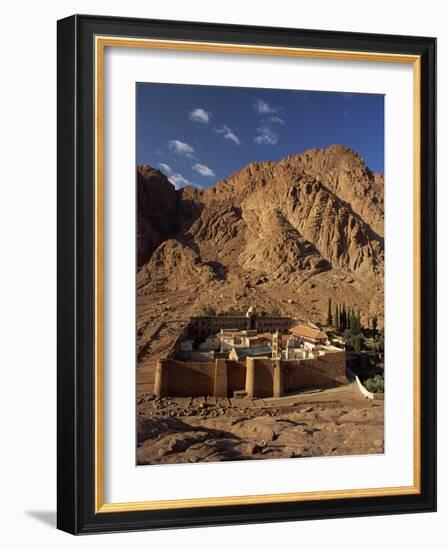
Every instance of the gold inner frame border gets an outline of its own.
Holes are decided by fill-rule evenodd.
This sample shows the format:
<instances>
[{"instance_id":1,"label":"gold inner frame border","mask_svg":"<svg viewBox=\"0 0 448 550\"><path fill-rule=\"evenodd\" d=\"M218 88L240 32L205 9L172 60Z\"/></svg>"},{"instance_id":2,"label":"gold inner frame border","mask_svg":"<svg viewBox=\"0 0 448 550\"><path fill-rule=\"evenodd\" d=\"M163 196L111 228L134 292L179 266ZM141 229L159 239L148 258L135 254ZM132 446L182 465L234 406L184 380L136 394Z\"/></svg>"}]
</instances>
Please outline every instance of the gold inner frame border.
<instances>
[{"instance_id":1,"label":"gold inner frame border","mask_svg":"<svg viewBox=\"0 0 448 550\"><path fill-rule=\"evenodd\" d=\"M420 94L421 84L421 56L384 53L251 45L117 37L113 36L96 36L94 44L95 74L95 220L95 349L94 365L95 375L95 456L94 465L95 489L95 513L141 511L270 503L292 502L421 494L421 435L420 412L421 400L420 377L421 372L420 355L420 250L421 243L420 184L421 145L420 140L421 106ZM414 320L413 369L413 433L414 483L408 486L305 492L168 500L110 503L104 502L104 59L106 47L139 48L166 50L296 57L318 59L398 63L413 64L413 229L414 251L413 280Z\"/></svg>"}]
</instances>

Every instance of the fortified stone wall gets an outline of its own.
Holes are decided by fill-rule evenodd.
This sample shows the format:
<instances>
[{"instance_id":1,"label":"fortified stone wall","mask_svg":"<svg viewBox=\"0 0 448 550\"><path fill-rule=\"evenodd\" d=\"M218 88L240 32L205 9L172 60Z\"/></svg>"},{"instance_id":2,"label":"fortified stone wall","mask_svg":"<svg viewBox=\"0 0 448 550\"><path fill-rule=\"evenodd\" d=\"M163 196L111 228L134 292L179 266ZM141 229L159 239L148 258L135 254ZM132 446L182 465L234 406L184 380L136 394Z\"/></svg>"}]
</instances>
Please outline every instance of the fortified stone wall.
<instances>
[{"instance_id":1,"label":"fortified stone wall","mask_svg":"<svg viewBox=\"0 0 448 550\"><path fill-rule=\"evenodd\" d=\"M184 362L171 359L163 359L158 361L156 369L154 392L160 396L232 396L235 391L245 389L249 397L279 397L286 392L299 391L305 389L331 387L347 384L345 358L345 352L335 352L313 359L298 361L285 361L257 358L247 358L246 363L221 359L217 359L213 362Z\"/></svg>"},{"instance_id":2,"label":"fortified stone wall","mask_svg":"<svg viewBox=\"0 0 448 550\"><path fill-rule=\"evenodd\" d=\"M246 365L245 361L237 361L227 360L226 362L227 370L228 396L231 397L235 391L245 390L246 374Z\"/></svg>"},{"instance_id":3,"label":"fortified stone wall","mask_svg":"<svg viewBox=\"0 0 448 550\"><path fill-rule=\"evenodd\" d=\"M215 376L215 363L203 363L183 362L170 359L163 359L158 361L156 368L155 383L154 391L156 395L163 396L205 396L214 394Z\"/></svg>"},{"instance_id":4,"label":"fortified stone wall","mask_svg":"<svg viewBox=\"0 0 448 550\"><path fill-rule=\"evenodd\" d=\"M186 362L201 362L209 363L214 361L215 357L215 353L212 351L191 351L187 352L180 352L176 354L174 358L181 361Z\"/></svg>"},{"instance_id":5,"label":"fortified stone wall","mask_svg":"<svg viewBox=\"0 0 448 550\"><path fill-rule=\"evenodd\" d=\"M274 361L267 359L254 359L254 397L273 397L274 379Z\"/></svg>"},{"instance_id":6,"label":"fortified stone wall","mask_svg":"<svg viewBox=\"0 0 448 550\"><path fill-rule=\"evenodd\" d=\"M298 363L293 361L282 361L284 386L284 392L297 391L302 389L330 387L348 384L346 376L346 364L344 352L334 352L312 359L303 360Z\"/></svg>"}]
</instances>

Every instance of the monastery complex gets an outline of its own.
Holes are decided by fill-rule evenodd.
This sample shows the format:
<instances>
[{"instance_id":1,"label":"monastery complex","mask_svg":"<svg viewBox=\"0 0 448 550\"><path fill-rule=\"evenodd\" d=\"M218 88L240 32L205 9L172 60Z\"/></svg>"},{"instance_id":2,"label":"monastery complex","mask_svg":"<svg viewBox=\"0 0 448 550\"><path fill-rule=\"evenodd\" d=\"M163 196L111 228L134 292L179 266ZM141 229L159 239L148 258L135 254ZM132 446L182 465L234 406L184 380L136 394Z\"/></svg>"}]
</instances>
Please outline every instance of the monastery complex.
<instances>
[{"instance_id":1,"label":"monastery complex","mask_svg":"<svg viewBox=\"0 0 448 550\"><path fill-rule=\"evenodd\" d=\"M348 383L346 376L346 355L344 345L334 345L325 332L313 326L299 325L288 317L258 315L251 306L245 315L212 315L192 317L174 343L166 357L157 361L154 392L158 396L174 396L257 397L279 397L289 393L344 385Z\"/></svg>"}]
</instances>

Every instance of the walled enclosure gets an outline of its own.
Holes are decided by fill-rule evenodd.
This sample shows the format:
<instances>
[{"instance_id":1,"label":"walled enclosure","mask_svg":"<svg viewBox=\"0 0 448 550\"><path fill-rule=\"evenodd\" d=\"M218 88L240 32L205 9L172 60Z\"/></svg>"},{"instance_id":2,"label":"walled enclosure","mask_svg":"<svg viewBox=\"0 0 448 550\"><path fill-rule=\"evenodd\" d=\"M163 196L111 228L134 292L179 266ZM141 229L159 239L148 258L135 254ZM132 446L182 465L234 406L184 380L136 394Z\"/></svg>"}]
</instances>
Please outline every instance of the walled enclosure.
<instances>
[{"instance_id":1,"label":"walled enclosure","mask_svg":"<svg viewBox=\"0 0 448 550\"><path fill-rule=\"evenodd\" d=\"M326 388L348 384L346 373L346 352L334 352L312 359L297 361L283 361L278 359L248 358L244 361L232 361L225 359L217 359L213 362L184 362L171 359L162 359L157 362L155 377L154 392L157 396L203 396L232 397L235 391L245 390L249 397L280 397L286 393L313 388Z\"/></svg>"}]
</instances>

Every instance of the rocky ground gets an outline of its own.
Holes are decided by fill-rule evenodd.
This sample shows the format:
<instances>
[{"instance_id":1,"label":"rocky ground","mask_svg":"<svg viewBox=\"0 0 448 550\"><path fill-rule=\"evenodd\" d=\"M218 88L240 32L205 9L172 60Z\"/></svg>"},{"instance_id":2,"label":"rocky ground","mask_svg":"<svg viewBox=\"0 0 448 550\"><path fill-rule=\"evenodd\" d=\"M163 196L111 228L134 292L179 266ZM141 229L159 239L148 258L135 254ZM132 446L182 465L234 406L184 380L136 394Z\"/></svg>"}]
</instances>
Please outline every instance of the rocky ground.
<instances>
[{"instance_id":1,"label":"rocky ground","mask_svg":"<svg viewBox=\"0 0 448 550\"><path fill-rule=\"evenodd\" d=\"M354 386L307 393L276 399L178 398L158 398L148 391L139 397L137 422L138 438L137 459L139 465L236 460L376 454L384 453L384 404L382 400L372 401L361 398Z\"/></svg>"}]
</instances>

